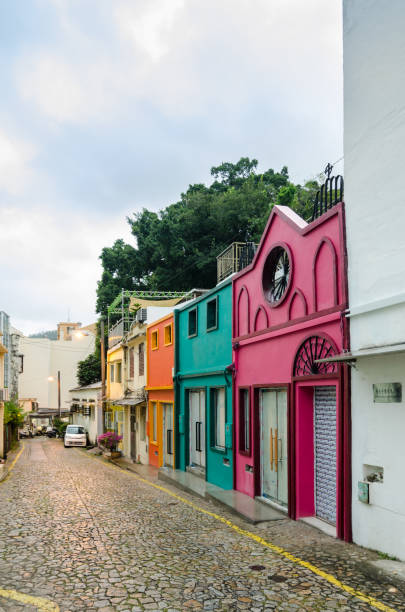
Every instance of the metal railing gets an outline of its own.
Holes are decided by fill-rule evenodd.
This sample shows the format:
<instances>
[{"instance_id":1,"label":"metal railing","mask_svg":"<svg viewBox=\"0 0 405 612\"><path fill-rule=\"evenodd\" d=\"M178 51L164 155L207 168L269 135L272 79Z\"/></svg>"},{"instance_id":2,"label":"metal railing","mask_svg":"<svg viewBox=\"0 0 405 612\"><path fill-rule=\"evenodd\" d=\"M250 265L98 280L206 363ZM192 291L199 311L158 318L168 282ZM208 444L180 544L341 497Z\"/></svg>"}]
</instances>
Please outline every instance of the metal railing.
<instances>
[{"instance_id":1,"label":"metal railing","mask_svg":"<svg viewBox=\"0 0 405 612\"><path fill-rule=\"evenodd\" d=\"M252 242L235 242L230 245L217 256L217 284L232 274L241 270L251 263L252 261L258 245Z\"/></svg>"},{"instance_id":2,"label":"metal railing","mask_svg":"<svg viewBox=\"0 0 405 612\"><path fill-rule=\"evenodd\" d=\"M344 191L344 181L342 175L330 176L333 169L333 167L330 163L326 167L324 172L327 177L324 184L321 187L316 194L315 201L313 207L313 212L310 221L313 221L322 215L339 202L343 201Z\"/></svg>"},{"instance_id":3,"label":"metal railing","mask_svg":"<svg viewBox=\"0 0 405 612\"><path fill-rule=\"evenodd\" d=\"M109 329L108 334L108 347L109 349L118 344L129 331L131 326L135 319L135 317L128 318L124 317L117 322Z\"/></svg>"}]
</instances>

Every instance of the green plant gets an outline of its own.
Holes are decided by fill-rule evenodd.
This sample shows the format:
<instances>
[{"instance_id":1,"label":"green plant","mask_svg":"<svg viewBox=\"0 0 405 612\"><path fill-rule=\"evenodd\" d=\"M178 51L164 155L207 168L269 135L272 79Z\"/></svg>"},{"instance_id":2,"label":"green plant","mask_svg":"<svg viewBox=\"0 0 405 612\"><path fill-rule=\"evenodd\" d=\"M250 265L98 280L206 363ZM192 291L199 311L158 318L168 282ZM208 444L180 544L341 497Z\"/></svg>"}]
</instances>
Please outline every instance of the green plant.
<instances>
[{"instance_id":1,"label":"green plant","mask_svg":"<svg viewBox=\"0 0 405 612\"><path fill-rule=\"evenodd\" d=\"M399 561L400 560L396 557L380 551L376 551L379 557L382 559L395 561Z\"/></svg>"},{"instance_id":2,"label":"green plant","mask_svg":"<svg viewBox=\"0 0 405 612\"><path fill-rule=\"evenodd\" d=\"M11 424L17 427L22 427L24 423L24 413L20 405L16 399L12 399L5 402L4 405L4 424Z\"/></svg>"},{"instance_id":3,"label":"green plant","mask_svg":"<svg viewBox=\"0 0 405 612\"><path fill-rule=\"evenodd\" d=\"M54 417L53 424L54 428L57 429L58 432L61 437L63 437L65 433L68 423L64 421L63 421L57 417L55 419Z\"/></svg>"}]
</instances>

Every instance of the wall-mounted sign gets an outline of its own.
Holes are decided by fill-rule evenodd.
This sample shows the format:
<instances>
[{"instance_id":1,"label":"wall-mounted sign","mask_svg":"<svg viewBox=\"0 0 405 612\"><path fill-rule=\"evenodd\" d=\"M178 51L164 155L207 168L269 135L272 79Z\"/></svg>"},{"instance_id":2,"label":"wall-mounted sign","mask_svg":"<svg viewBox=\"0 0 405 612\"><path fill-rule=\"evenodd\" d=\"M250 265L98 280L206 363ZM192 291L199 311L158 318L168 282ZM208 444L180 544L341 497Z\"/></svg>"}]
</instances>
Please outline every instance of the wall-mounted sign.
<instances>
[{"instance_id":1,"label":"wall-mounted sign","mask_svg":"<svg viewBox=\"0 0 405 612\"><path fill-rule=\"evenodd\" d=\"M358 497L359 501L360 501L367 504L369 503L369 483L363 481L359 481L358 484Z\"/></svg>"},{"instance_id":2,"label":"wall-mounted sign","mask_svg":"<svg viewBox=\"0 0 405 612\"><path fill-rule=\"evenodd\" d=\"M379 383L377 384L373 384L373 395L374 403L397 403L402 401L402 383Z\"/></svg>"}]
</instances>

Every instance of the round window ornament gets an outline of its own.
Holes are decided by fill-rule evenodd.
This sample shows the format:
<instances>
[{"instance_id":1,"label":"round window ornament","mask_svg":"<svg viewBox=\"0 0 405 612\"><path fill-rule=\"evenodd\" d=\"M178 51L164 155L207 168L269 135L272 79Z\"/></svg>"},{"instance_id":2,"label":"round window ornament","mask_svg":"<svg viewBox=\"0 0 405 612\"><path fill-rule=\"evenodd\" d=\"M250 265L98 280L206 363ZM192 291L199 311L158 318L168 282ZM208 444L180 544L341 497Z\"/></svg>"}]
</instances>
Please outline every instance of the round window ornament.
<instances>
[{"instance_id":1,"label":"round window ornament","mask_svg":"<svg viewBox=\"0 0 405 612\"><path fill-rule=\"evenodd\" d=\"M288 292L292 275L292 265L290 252L287 245L280 245L273 246L267 257L263 268L262 283L264 296L271 307L275 307L281 304Z\"/></svg>"}]
</instances>

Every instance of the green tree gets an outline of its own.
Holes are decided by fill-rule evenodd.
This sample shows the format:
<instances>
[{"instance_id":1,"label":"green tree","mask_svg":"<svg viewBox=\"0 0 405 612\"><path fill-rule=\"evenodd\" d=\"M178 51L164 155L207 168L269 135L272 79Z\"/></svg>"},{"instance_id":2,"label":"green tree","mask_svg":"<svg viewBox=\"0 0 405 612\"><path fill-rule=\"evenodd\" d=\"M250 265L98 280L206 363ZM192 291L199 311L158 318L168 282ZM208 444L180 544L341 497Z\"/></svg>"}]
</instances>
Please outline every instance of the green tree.
<instances>
[{"instance_id":1,"label":"green tree","mask_svg":"<svg viewBox=\"0 0 405 612\"><path fill-rule=\"evenodd\" d=\"M112 247L104 248L101 255L103 274L97 290L97 312L105 313L107 307L123 289L186 290L194 287L209 288L216 284L216 256L233 241L259 241L269 215L274 204L289 206L305 217L309 216L311 202L316 183L309 183L305 186L295 185L290 181L287 167L283 167L279 173L271 169L261 173L257 172L258 160L244 157L234 164L228 161L210 169L215 181L210 185L198 184L190 185L180 199L157 213L144 209L127 219L136 242L135 248L118 239Z\"/></svg>"},{"instance_id":2,"label":"green tree","mask_svg":"<svg viewBox=\"0 0 405 612\"><path fill-rule=\"evenodd\" d=\"M11 399L11 400L4 402L4 424L11 424L17 427L21 427L24 423L24 414L23 410L20 405L16 399Z\"/></svg>"},{"instance_id":3,"label":"green tree","mask_svg":"<svg viewBox=\"0 0 405 612\"><path fill-rule=\"evenodd\" d=\"M100 351L98 350L91 354L86 358L78 363L77 370L77 376L80 386L85 386L100 381L101 377L101 366Z\"/></svg>"}]
</instances>

